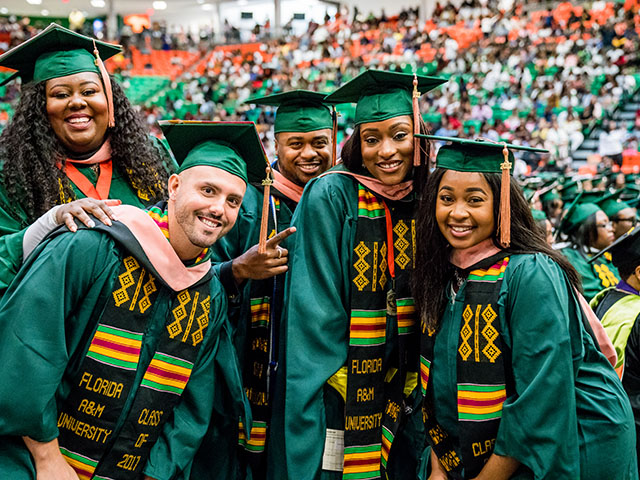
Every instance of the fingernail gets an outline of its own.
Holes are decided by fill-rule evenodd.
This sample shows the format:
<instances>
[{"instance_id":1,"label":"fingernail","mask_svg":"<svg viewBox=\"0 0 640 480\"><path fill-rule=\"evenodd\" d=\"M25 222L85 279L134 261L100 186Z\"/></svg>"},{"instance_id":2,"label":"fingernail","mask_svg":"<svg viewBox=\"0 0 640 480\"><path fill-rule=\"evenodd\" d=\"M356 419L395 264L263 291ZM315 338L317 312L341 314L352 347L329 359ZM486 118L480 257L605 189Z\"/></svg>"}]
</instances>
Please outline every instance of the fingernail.
<instances>
[{"instance_id":1,"label":"fingernail","mask_svg":"<svg viewBox=\"0 0 640 480\"><path fill-rule=\"evenodd\" d=\"M107 218L105 223L107 224L105 225L111 226L112 224L111 220Z\"/></svg>"},{"instance_id":2,"label":"fingernail","mask_svg":"<svg viewBox=\"0 0 640 480\"><path fill-rule=\"evenodd\" d=\"M88 225L91 229L92 228L95 226L95 223L91 220L89 220Z\"/></svg>"},{"instance_id":3,"label":"fingernail","mask_svg":"<svg viewBox=\"0 0 640 480\"><path fill-rule=\"evenodd\" d=\"M75 232L77 229L78 228L74 225L73 225L69 228L71 232Z\"/></svg>"}]
</instances>

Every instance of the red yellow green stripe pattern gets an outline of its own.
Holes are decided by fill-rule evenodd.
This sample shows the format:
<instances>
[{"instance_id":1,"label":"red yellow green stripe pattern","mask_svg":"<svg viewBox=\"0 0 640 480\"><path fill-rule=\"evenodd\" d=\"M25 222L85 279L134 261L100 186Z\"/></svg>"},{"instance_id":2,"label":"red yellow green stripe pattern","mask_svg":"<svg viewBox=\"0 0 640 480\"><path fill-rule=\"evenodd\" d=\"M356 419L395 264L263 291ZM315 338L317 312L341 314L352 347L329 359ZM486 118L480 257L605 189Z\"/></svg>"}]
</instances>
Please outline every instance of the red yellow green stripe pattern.
<instances>
[{"instance_id":1,"label":"red yellow green stripe pattern","mask_svg":"<svg viewBox=\"0 0 640 480\"><path fill-rule=\"evenodd\" d=\"M385 215L384 205L379 202L374 195L359 184L358 187L358 216L366 217L374 219L384 217Z\"/></svg>"},{"instance_id":2,"label":"red yellow green stripe pattern","mask_svg":"<svg viewBox=\"0 0 640 480\"><path fill-rule=\"evenodd\" d=\"M251 325L253 327L265 327L269 325L270 319L270 297L259 297L250 299Z\"/></svg>"},{"instance_id":3,"label":"red yellow green stripe pattern","mask_svg":"<svg viewBox=\"0 0 640 480\"><path fill-rule=\"evenodd\" d=\"M350 345L361 346L371 346L384 344L386 337L386 310L358 310L354 309L351 313L350 332Z\"/></svg>"},{"instance_id":4,"label":"red yellow green stripe pattern","mask_svg":"<svg viewBox=\"0 0 640 480\"><path fill-rule=\"evenodd\" d=\"M503 260L495 264L487 269L479 269L471 271L468 278L469 282L470 281L495 282L503 278L506 268L509 262L509 257L505 257Z\"/></svg>"},{"instance_id":5,"label":"red yellow green stripe pattern","mask_svg":"<svg viewBox=\"0 0 640 480\"><path fill-rule=\"evenodd\" d=\"M155 390L178 395L181 395L188 381L192 371L193 364L184 360L158 352L156 352L149 365L141 382L141 386Z\"/></svg>"},{"instance_id":6,"label":"red yellow green stripe pattern","mask_svg":"<svg viewBox=\"0 0 640 480\"><path fill-rule=\"evenodd\" d=\"M396 303L397 307L397 311L398 333L401 335L405 335L413 333L415 325L415 307L413 298L406 298L402 299L397 299Z\"/></svg>"},{"instance_id":7,"label":"red yellow green stripe pattern","mask_svg":"<svg viewBox=\"0 0 640 480\"><path fill-rule=\"evenodd\" d=\"M387 469L387 463L390 450L394 437L393 433L386 427L383 424L382 429L382 437L381 460L381 464L383 468Z\"/></svg>"},{"instance_id":8,"label":"red yellow green stripe pattern","mask_svg":"<svg viewBox=\"0 0 640 480\"><path fill-rule=\"evenodd\" d=\"M506 389L504 384L494 385L468 384L458 384L458 416L460 421L482 421L493 420L501 418L502 408L503 404L506 399Z\"/></svg>"},{"instance_id":9,"label":"red yellow green stripe pattern","mask_svg":"<svg viewBox=\"0 0 640 480\"><path fill-rule=\"evenodd\" d=\"M372 444L374 445L345 447L344 456L343 480L359 480L376 479L380 478L381 444Z\"/></svg>"},{"instance_id":10,"label":"red yellow green stripe pattern","mask_svg":"<svg viewBox=\"0 0 640 480\"><path fill-rule=\"evenodd\" d=\"M426 393L429 378L431 362L424 357L420 355L420 368L421 388L422 394L425 395Z\"/></svg>"},{"instance_id":11,"label":"red yellow green stripe pattern","mask_svg":"<svg viewBox=\"0 0 640 480\"><path fill-rule=\"evenodd\" d=\"M262 421L253 421L250 433L250 439L247 439L243 422L239 422L239 445L240 445L247 450L254 453L262 453L265 449L266 439L267 423Z\"/></svg>"},{"instance_id":12,"label":"red yellow green stripe pattern","mask_svg":"<svg viewBox=\"0 0 640 480\"><path fill-rule=\"evenodd\" d=\"M136 370L138 364L143 334L129 331L101 324L99 324L88 350L87 356L98 362L126 370Z\"/></svg>"},{"instance_id":13,"label":"red yellow green stripe pattern","mask_svg":"<svg viewBox=\"0 0 640 480\"><path fill-rule=\"evenodd\" d=\"M60 446L60 451L67 462L74 470L80 480L90 480L93 476L93 474L99 462L97 461L68 450Z\"/></svg>"}]
</instances>

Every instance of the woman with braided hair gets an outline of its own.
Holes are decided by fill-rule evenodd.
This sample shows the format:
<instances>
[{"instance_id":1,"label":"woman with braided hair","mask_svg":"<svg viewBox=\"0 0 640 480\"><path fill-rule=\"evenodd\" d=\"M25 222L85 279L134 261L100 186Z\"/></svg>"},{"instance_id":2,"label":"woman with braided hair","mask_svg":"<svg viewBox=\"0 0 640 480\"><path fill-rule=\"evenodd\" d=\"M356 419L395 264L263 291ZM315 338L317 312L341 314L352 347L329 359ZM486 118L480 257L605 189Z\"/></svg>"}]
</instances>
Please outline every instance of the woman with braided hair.
<instances>
[{"instance_id":1,"label":"woman with braided hair","mask_svg":"<svg viewBox=\"0 0 640 480\"><path fill-rule=\"evenodd\" d=\"M22 77L22 93L13 118L0 135L0 289L6 288L25 257L49 231L64 223L72 231L76 229L74 218L91 227L93 222L89 214L108 225L114 218L108 199L141 207L151 205L165 196L164 186L169 175L170 161L162 149L156 146L120 86L109 78L99 55L107 58L119 52L119 47L99 42L52 24L35 37L1 56L0 65L17 70L15 75Z\"/></svg>"}]
</instances>

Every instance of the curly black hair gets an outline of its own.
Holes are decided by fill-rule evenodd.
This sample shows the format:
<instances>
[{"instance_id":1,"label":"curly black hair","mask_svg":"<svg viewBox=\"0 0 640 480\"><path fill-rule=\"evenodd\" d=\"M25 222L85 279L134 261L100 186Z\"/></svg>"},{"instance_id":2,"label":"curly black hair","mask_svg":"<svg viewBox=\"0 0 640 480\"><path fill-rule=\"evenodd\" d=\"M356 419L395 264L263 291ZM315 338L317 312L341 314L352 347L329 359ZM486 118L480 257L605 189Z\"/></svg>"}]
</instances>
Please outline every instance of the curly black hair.
<instances>
[{"instance_id":1,"label":"curly black hair","mask_svg":"<svg viewBox=\"0 0 640 480\"><path fill-rule=\"evenodd\" d=\"M412 289L417 309L424 325L437 328L447 302L447 285L454 275L454 266L449 262L451 247L440 231L435 214L439 186L442 178L447 170L438 167L429 177L422 190L416 216L416 224L417 236L420 240L417 245L415 264L412 277ZM559 252L553 249L546 241L546 234L536 225L527 202L520 187L514 182L510 182L511 230L511 243L508 250L511 254L544 253L560 266L567 276L570 283L581 292L581 283L579 275L567 259ZM493 218L499 218L500 207L501 175L493 173L482 173L493 194ZM497 228L492 236L494 244L499 247Z\"/></svg>"},{"instance_id":2,"label":"curly black hair","mask_svg":"<svg viewBox=\"0 0 640 480\"><path fill-rule=\"evenodd\" d=\"M51 126L47 116L45 82L23 85L20 99L11 122L4 129L0 135L0 181L10 199L22 208L31 222L55 205L59 204L63 198L70 199L75 198L69 179L56 166L57 162L65 163L67 155ZM141 118L133 108L120 85L112 78L112 85L116 126L107 131L111 145L113 166L125 174L132 188L148 199L145 203L152 204L165 198L167 180L170 174L168 158L164 151L155 146Z\"/></svg>"}]
</instances>

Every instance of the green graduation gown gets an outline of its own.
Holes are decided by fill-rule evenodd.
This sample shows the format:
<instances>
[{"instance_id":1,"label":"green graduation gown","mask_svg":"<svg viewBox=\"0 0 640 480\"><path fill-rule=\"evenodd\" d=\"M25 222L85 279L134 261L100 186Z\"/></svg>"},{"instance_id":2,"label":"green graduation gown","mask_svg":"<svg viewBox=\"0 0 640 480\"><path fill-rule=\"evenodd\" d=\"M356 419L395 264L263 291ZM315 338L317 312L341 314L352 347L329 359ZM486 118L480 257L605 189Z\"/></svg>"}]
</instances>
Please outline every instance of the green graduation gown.
<instances>
[{"instance_id":1,"label":"green graduation gown","mask_svg":"<svg viewBox=\"0 0 640 480\"><path fill-rule=\"evenodd\" d=\"M331 381L332 387L327 383L346 363L348 352L350 317L350 291L352 282L350 268L358 218L358 183L351 177L341 174L329 174L308 183L291 223L297 228L295 246L290 251L289 270L285 292L284 323L285 334L281 341L284 346L286 386L283 425L285 454L283 462L289 472L277 471L275 479L342 479L342 472L322 470L326 429L345 430L345 403L336 386L346 391L346 385ZM412 392L413 410L405 418L396 436L391 449L387 471L390 480L416 478L424 450L425 438L417 389ZM397 326L387 322L385 355L389 355L397 339ZM333 169L346 169L341 164Z\"/></svg>"},{"instance_id":2,"label":"green graduation gown","mask_svg":"<svg viewBox=\"0 0 640 480\"><path fill-rule=\"evenodd\" d=\"M9 197L4 187L0 182L0 294L4 291L15 276L23 260L23 250L22 245L24 234L30 224L28 220L29 216L22 205ZM146 194L141 194L130 186L126 173L121 171L114 165L112 179L109 192L109 198L121 200L123 204L131 205L142 208L152 205L157 200L146 198ZM83 166L76 165L77 169L96 187L97 176L90 165ZM153 140L158 149L162 150L171 171L175 171L177 165L159 141ZM85 198L85 194L80 191L72 182L73 191L77 198ZM4 168L3 162L0 161L0 169Z\"/></svg>"},{"instance_id":3,"label":"green graduation gown","mask_svg":"<svg viewBox=\"0 0 640 480\"><path fill-rule=\"evenodd\" d=\"M35 472L31 458L20 437L25 435L44 443L58 437L58 412L69 394L72 381L79 370L107 300L118 285L118 269L127 251L97 227L93 229L81 229L76 233L62 233L42 243L26 262L0 303L0 361L3 367L0 389L0 468L3 478L35 480ZM214 278L209 282L211 294L209 322L189 380L180 400L170 415L151 451L143 473L159 480L182 478L208 426L216 385L214 377L214 359L226 318L226 296L219 282ZM139 362L132 388L114 430L114 438L131 408L142 376L153 355L161 333L167 328L167 313L172 304L168 290L164 288L154 302L154 310L147 324L142 343Z\"/></svg>"},{"instance_id":4,"label":"green graduation gown","mask_svg":"<svg viewBox=\"0 0 640 480\"><path fill-rule=\"evenodd\" d=\"M263 202L263 194L261 189L248 185L236 223L229 233L212 247L212 261L216 262L215 268L227 292L231 297L229 310L235 353L238 359L240 372L245 368L248 352L247 340L251 317L250 297L253 280L246 281L239 292L236 286L231 271L231 260L241 255L259 242L260 226ZM215 471L222 479L250 479L255 477L250 466L243 462L239 454L238 441L238 418L229 417L229 410L223 406L229 400L217 397L214 418L192 467L192 476L194 480L204 478L210 472ZM277 233L286 229L291 225L292 211L296 204L291 200L274 191L272 186L272 194L280 201L277 210ZM284 274L276 277L276 300L272 305L275 320L280 319L284 282ZM285 248L290 248L295 235L285 240L281 245ZM269 442L267 442L267 453L271 462ZM268 279L263 281L273 285L274 279ZM280 415L281 411L275 410L272 415ZM278 321L273 327L279 329ZM276 343L279 335L275 335Z\"/></svg>"},{"instance_id":5,"label":"green graduation gown","mask_svg":"<svg viewBox=\"0 0 640 480\"><path fill-rule=\"evenodd\" d=\"M583 294L586 300L589 301L599 292L604 289L615 285L619 280L619 274L616 268L606 254L600 257L592 263L588 262L589 256L575 248L567 247L561 250L579 274L582 280Z\"/></svg>"},{"instance_id":6,"label":"green graduation gown","mask_svg":"<svg viewBox=\"0 0 640 480\"><path fill-rule=\"evenodd\" d=\"M505 363L507 387L507 398L503 406L494 453L515 458L523 465L512 478L523 479L579 479L584 480L609 478L619 480L638 478L635 454L635 435L630 405L616 373L602 354L581 320L581 311L575 296L568 291L566 277L558 265L543 254L512 255L499 294L500 330L510 363ZM446 307L436 338L430 378L433 383L434 413L437 421L451 437L458 452L457 362L466 280Z\"/></svg>"}]
</instances>

